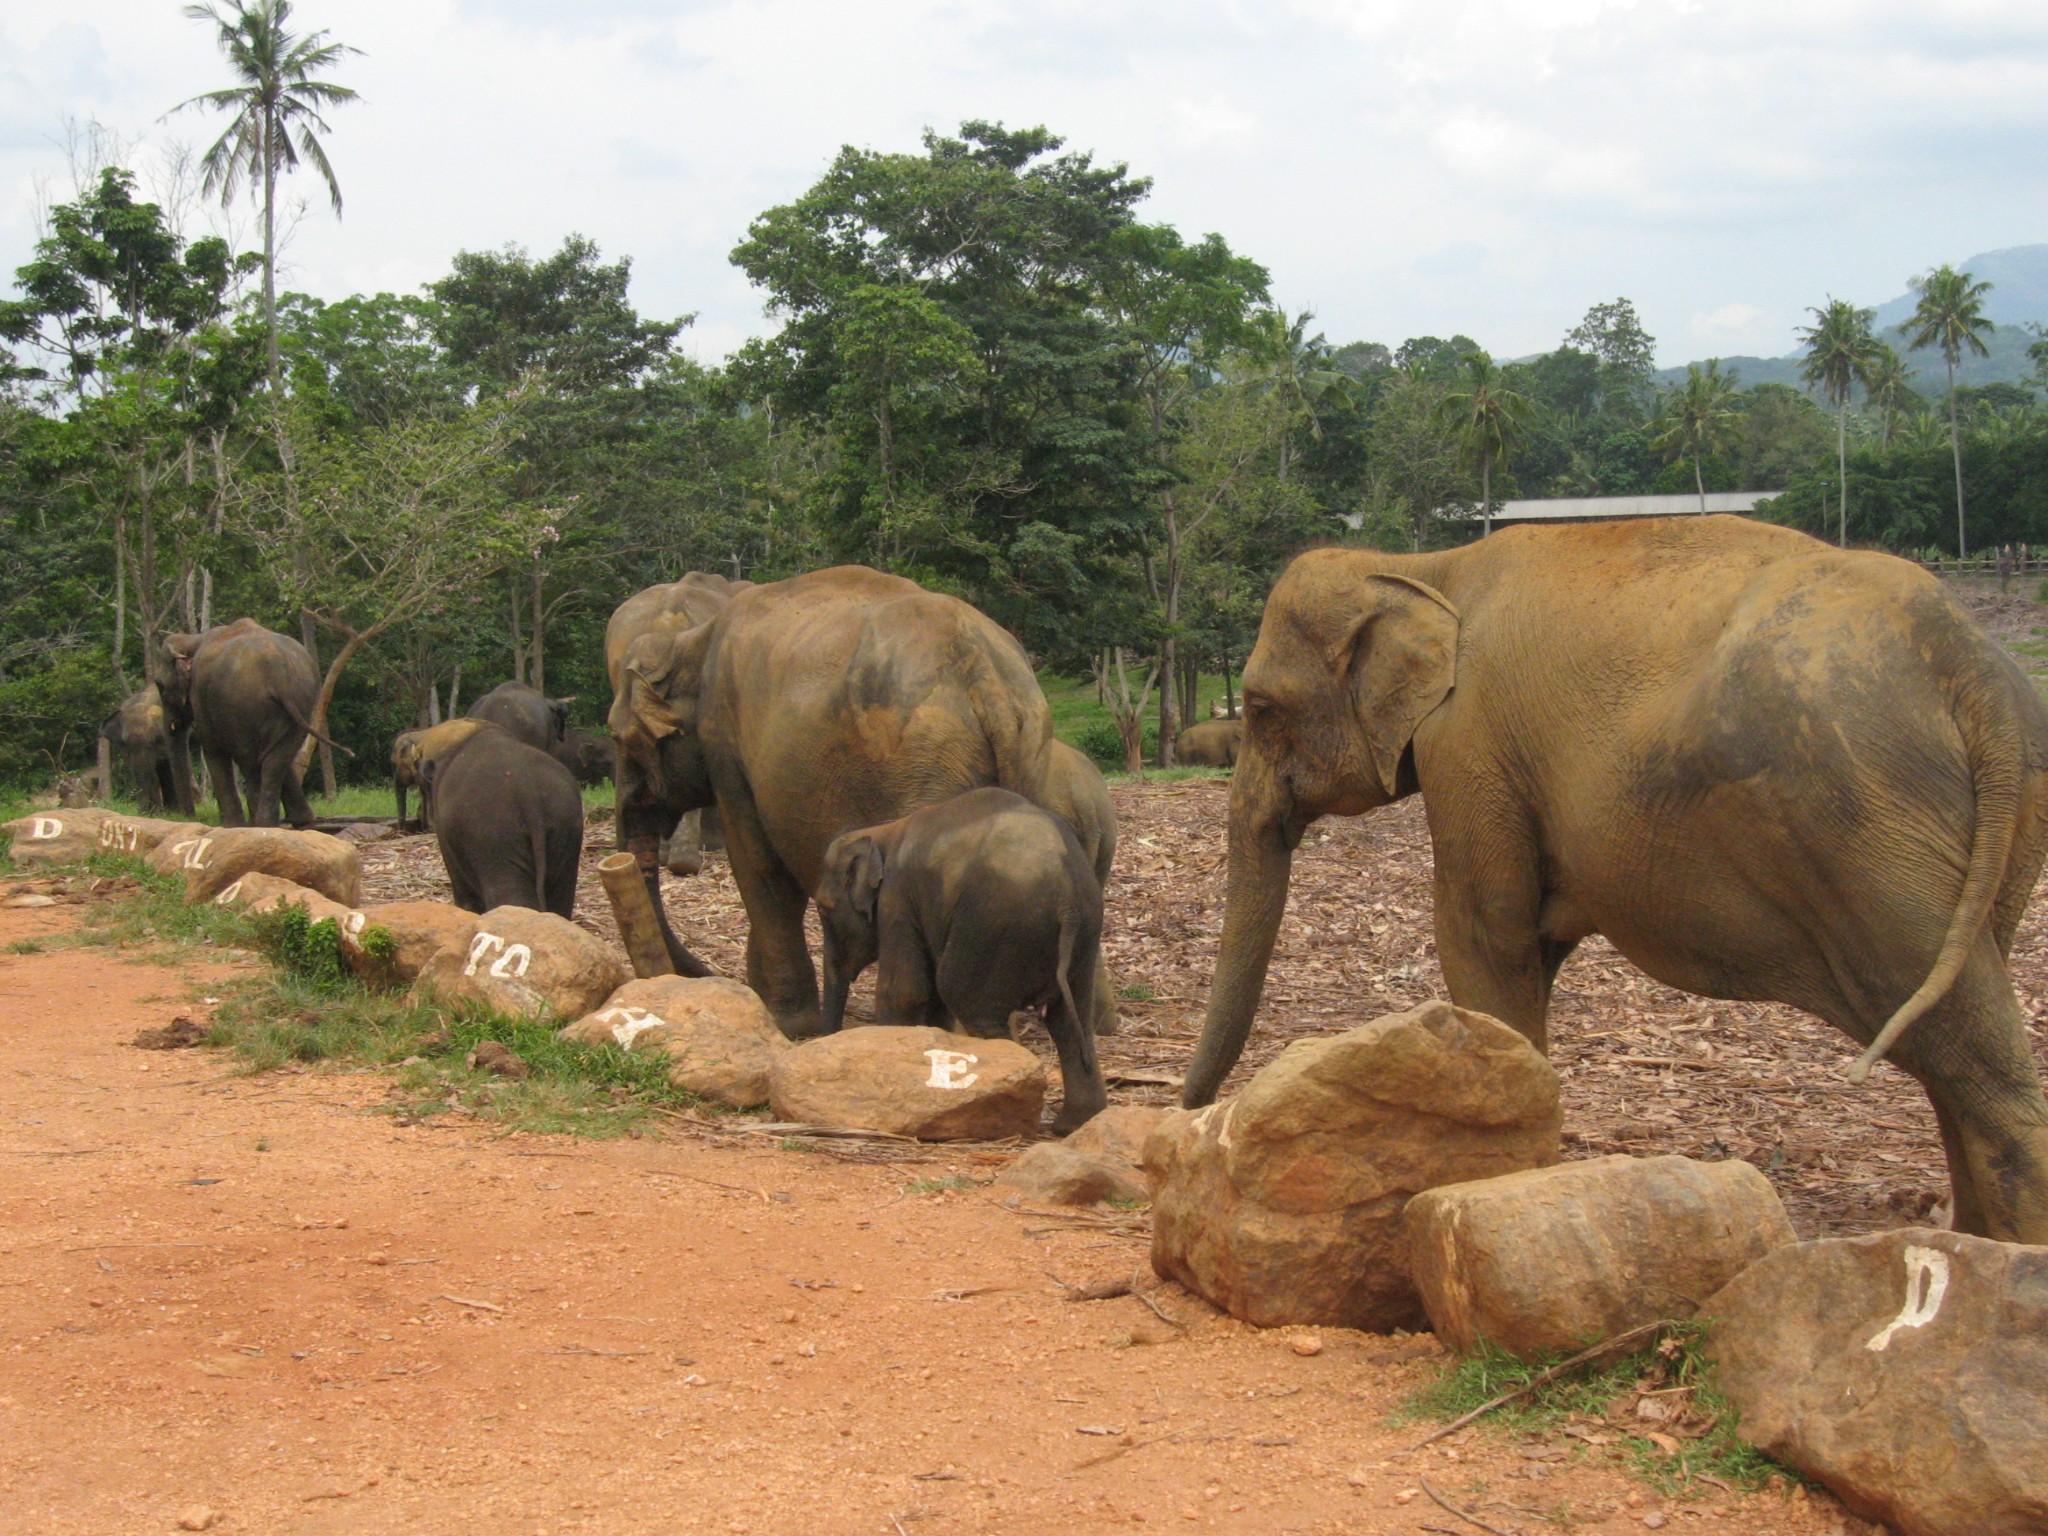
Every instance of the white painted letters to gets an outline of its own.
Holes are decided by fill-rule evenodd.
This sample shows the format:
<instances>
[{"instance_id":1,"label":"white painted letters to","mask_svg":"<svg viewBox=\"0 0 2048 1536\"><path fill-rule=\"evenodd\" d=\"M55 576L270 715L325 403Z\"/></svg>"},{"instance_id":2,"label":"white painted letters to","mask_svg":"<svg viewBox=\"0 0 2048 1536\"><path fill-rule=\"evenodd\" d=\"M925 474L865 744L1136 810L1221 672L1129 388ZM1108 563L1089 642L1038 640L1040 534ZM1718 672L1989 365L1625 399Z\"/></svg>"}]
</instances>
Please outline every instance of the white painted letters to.
<instances>
[{"instance_id":1,"label":"white painted letters to","mask_svg":"<svg viewBox=\"0 0 2048 1536\"><path fill-rule=\"evenodd\" d=\"M341 933L350 938L359 938L367 923L366 913L351 909L344 914L338 925Z\"/></svg>"},{"instance_id":2,"label":"white painted letters to","mask_svg":"<svg viewBox=\"0 0 2048 1536\"><path fill-rule=\"evenodd\" d=\"M603 1010L598 1016L600 1023L608 1023L614 1040L623 1048L630 1049L634 1040L645 1031L666 1025L667 1021L650 1011L630 1005Z\"/></svg>"},{"instance_id":3,"label":"white painted letters to","mask_svg":"<svg viewBox=\"0 0 2048 1536\"><path fill-rule=\"evenodd\" d=\"M231 906L235 904L244 884L243 879L238 879L227 887L215 898L216 904L224 906Z\"/></svg>"},{"instance_id":4,"label":"white painted letters to","mask_svg":"<svg viewBox=\"0 0 2048 1536\"><path fill-rule=\"evenodd\" d=\"M1938 1314L1950 1280L1950 1255L1940 1250L1908 1245L1904 1253L1907 1275L1904 1306L1898 1316L1869 1340L1866 1349L1881 1353L1897 1331L1907 1328L1918 1329L1933 1321Z\"/></svg>"},{"instance_id":5,"label":"white painted letters to","mask_svg":"<svg viewBox=\"0 0 2048 1536\"><path fill-rule=\"evenodd\" d=\"M472 940L464 974L473 977L484 957L494 951L498 952L486 974L498 979L515 979L526 974L532 958L530 947L522 943L507 944L500 936L480 931Z\"/></svg>"},{"instance_id":6,"label":"white painted letters to","mask_svg":"<svg viewBox=\"0 0 2048 1536\"><path fill-rule=\"evenodd\" d=\"M206 857L212 841L209 836L185 841L173 845L172 852L176 854L182 854L181 864L184 869L198 871L206 867Z\"/></svg>"},{"instance_id":7,"label":"white painted letters to","mask_svg":"<svg viewBox=\"0 0 2048 1536\"><path fill-rule=\"evenodd\" d=\"M62 821L56 817L35 817L30 840L50 840L62 836L64 829Z\"/></svg>"},{"instance_id":8,"label":"white painted letters to","mask_svg":"<svg viewBox=\"0 0 2048 1536\"><path fill-rule=\"evenodd\" d=\"M926 1086L940 1089L957 1090L968 1088L978 1081L978 1074L966 1070L978 1063L978 1056L944 1049L934 1048L923 1052L931 1064Z\"/></svg>"}]
</instances>

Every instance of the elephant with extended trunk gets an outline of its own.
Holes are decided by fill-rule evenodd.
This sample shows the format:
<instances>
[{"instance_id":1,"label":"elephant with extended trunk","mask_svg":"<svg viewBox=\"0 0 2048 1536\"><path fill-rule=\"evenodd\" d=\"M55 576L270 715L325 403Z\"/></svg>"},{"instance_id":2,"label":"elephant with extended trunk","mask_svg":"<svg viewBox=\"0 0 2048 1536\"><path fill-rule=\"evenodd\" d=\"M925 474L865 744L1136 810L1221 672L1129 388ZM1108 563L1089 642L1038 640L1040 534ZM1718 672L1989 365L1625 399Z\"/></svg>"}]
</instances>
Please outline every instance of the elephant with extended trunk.
<instances>
[{"instance_id":1,"label":"elephant with extended trunk","mask_svg":"<svg viewBox=\"0 0 2048 1536\"><path fill-rule=\"evenodd\" d=\"M281 807L293 826L309 826L314 818L293 761L308 734L320 684L311 657L298 641L243 618L201 633L172 633L165 638L154 661L154 678L164 709L177 807L188 816L195 810L189 747L195 737L210 769L223 826L278 826ZM245 818L242 796L250 802Z\"/></svg>"},{"instance_id":2,"label":"elephant with extended trunk","mask_svg":"<svg viewBox=\"0 0 2048 1536\"><path fill-rule=\"evenodd\" d=\"M1333 548L1297 558L1272 591L1245 678L1246 732L1231 791L1227 912L1206 1025L1184 1088L1189 1106L1210 1102L1245 1044L1286 902L1292 853L1310 822L1422 793L1434 848L1436 945L1452 1002L1499 1017L1543 1048L1553 978L1578 941L1598 932L1655 979L1707 997L1785 1002L1819 1015L1869 1047L1851 1077L1886 1052L1927 1090L1947 1155L1958 1231L2048 1244L2048 1113L2005 960L2048 846L2048 713L2027 680L1930 575L1886 555L1838 551L1787 529L1719 517L1509 530L1455 551L1407 557Z\"/></svg>"},{"instance_id":3,"label":"elephant with extended trunk","mask_svg":"<svg viewBox=\"0 0 2048 1536\"><path fill-rule=\"evenodd\" d=\"M434 829L432 794L428 769L430 764L450 753L470 736L492 723L463 715L436 725L402 732L394 739L392 760L398 831L407 831L407 792L416 788L420 797L420 830Z\"/></svg>"},{"instance_id":4,"label":"elephant with extended trunk","mask_svg":"<svg viewBox=\"0 0 2048 1536\"><path fill-rule=\"evenodd\" d=\"M151 684L129 696L101 725L99 734L120 751L135 785L138 803L146 813L178 804L166 719L156 685Z\"/></svg>"},{"instance_id":5,"label":"elephant with extended trunk","mask_svg":"<svg viewBox=\"0 0 2048 1536\"><path fill-rule=\"evenodd\" d=\"M821 1030L816 973L805 942L804 918L827 844L846 830L877 824L973 788L996 784L1043 804L1051 738L1049 710L1022 649L1006 632L965 603L863 567L840 567L740 591L715 617L691 628L643 633L624 656L610 722L618 753L617 801L620 838L645 873L678 971L701 976L706 968L675 939L659 901L658 845L686 812L717 804L724 827L730 865L749 918L746 979L792 1037Z\"/></svg>"}]
</instances>

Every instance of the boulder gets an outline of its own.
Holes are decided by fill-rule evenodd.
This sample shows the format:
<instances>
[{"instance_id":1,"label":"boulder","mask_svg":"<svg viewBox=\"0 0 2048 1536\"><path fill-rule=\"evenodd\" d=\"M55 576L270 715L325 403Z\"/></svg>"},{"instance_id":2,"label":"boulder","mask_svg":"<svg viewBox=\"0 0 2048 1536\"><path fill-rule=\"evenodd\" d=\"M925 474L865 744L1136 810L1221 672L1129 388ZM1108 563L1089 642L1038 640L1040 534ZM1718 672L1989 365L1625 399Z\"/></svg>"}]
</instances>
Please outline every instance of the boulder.
<instances>
[{"instance_id":1,"label":"boulder","mask_svg":"<svg viewBox=\"0 0 2048 1536\"><path fill-rule=\"evenodd\" d=\"M475 1005L506 1016L534 1016L548 1012L574 1020L591 1011L629 979L624 957L589 932L554 914L517 906L502 906L469 921L419 970L412 996L448 1007Z\"/></svg>"},{"instance_id":2,"label":"boulder","mask_svg":"<svg viewBox=\"0 0 2048 1536\"><path fill-rule=\"evenodd\" d=\"M1559 1089L1555 1071L1519 1033L1487 1016L1437 1001L1333 1036L1295 1042L1252 1078L1240 1095L1199 1111L1170 1113L1147 1137L1143 1160L1154 1194L1152 1266L1242 1319L1265 1326L1311 1322L1379 1331L1423 1326L1402 1219L1408 1200L1425 1189L1544 1166L1559 1157Z\"/></svg>"},{"instance_id":3,"label":"boulder","mask_svg":"<svg viewBox=\"0 0 2048 1536\"><path fill-rule=\"evenodd\" d=\"M1141 1165L1146 1138L1169 1114L1169 1110L1145 1105L1112 1105L1097 1114L1065 1138L1063 1143L1076 1151L1122 1163L1135 1170Z\"/></svg>"},{"instance_id":4,"label":"boulder","mask_svg":"<svg viewBox=\"0 0 2048 1536\"><path fill-rule=\"evenodd\" d=\"M1659 1318L1689 1318L1704 1300L1769 1251L1797 1240L1783 1206L1764 1175L1744 1161L1701 1162L1678 1156L1638 1158L1618 1154L1428 1189L1409 1202L1405 1217L1413 1275L1432 1329L1445 1344L1466 1355L1489 1343L1527 1360L1573 1351Z\"/></svg>"},{"instance_id":5,"label":"boulder","mask_svg":"<svg viewBox=\"0 0 2048 1536\"><path fill-rule=\"evenodd\" d=\"M995 1180L994 1191L998 1196L1013 1195L1048 1204L1083 1206L1114 1200L1140 1204L1149 1198L1148 1188L1135 1166L1120 1159L1084 1151L1073 1146L1069 1140L1041 1143L1027 1149Z\"/></svg>"},{"instance_id":6,"label":"boulder","mask_svg":"<svg viewBox=\"0 0 2048 1536\"><path fill-rule=\"evenodd\" d=\"M659 1051L668 1057L670 1080L687 1091L736 1108L755 1108L768 1102L770 1070L776 1056L792 1048L757 995L742 983L728 979L667 976L632 980L615 990L600 1008L562 1029L561 1037L588 1043L612 1043L630 1051Z\"/></svg>"},{"instance_id":7,"label":"boulder","mask_svg":"<svg viewBox=\"0 0 2048 1536\"><path fill-rule=\"evenodd\" d=\"M1800 1244L1771 1251L1702 1305L1712 1322L1707 1348L1744 1440L1830 1489L1854 1513L1908 1536L2033 1536L2048 1530L2048 1251L2048 1247L2015 1245L1925 1228Z\"/></svg>"},{"instance_id":8,"label":"boulder","mask_svg":"<svg viewBox=\"0 0 2048 1536\"><path fill-rule=\"evenodd\" d=\"M98 848L102 851L132 854L147 854L167 838L193 831L196 824L192 822L157 818L108 814L100 822L97 834Z\"/></svg>"},{"instance_id":9,"label":"boulder","mask_svg":"<svg viewBox=\"0 0 2048 1536\"><path fill-rule=\"evenodd\" d=\"M1036 1134L1046 1083L1043 1069L1031 1051L1009 1040L976 1038L924 1026L866 1026L807 1041L777 1055L770 1075L770 1103L778 1119L817 1125L863 1128L930 1141L991 1140Z\"/></svg>"},{"instance_id":10,"label":"boulder","mask_svg":"<svg viewBox=\"0 0 2048 1536\"><path fill-rule=\"evenodd\" d=\"M343 906L355 907L360 901L361 867L357 849L342 841L322 833L281 828L220 828L189 826L183 836L163 840L148 856L149 867L160 874L182 876L189 904L209 900L242 876L257 873L277 876L318 892Z\"/></svg>"},{"instance_id":11,"label":"boulder","mask_svg":"<svg viewBox=\"0 0 2048 1536\"><path fill-rule=\"evenodd\" d=\"M360 909L365 925L355 933L343 932L343 956L360 978L372 986L393 987L413 982L427 963L442 947L461 935L467 936L477 916L445 902L401 902L374 905ZM367 941L370 928L381 929L390 936L390 947Z\"/></svg>"},{"instance_id":12,"label":"boulder","mask_svg":"<svg viewBox=\"0 0 2048 1536\"><path fill-rule=\"evenodd\" d=\"M11 837L11 856L16 863L83 861L99 851L99 829L112 813L95 809L38 811L0 825L0 830Z\"/></svg>"},{"instance_id":13,"label":"boulder","mask_svg":"<svg viewBox=\"0 0 2048 1536\"><path fill-rule=\"evenodd\" d=\"M364 927L365 919L362 912L333 901L318 892L283 878L258 872L241 876L220 890L212 899L216 905L242 908L251 913L267 913L289 905L304 906L313 922L333 918L345 944Z\"/></svg>"}]
</instances>

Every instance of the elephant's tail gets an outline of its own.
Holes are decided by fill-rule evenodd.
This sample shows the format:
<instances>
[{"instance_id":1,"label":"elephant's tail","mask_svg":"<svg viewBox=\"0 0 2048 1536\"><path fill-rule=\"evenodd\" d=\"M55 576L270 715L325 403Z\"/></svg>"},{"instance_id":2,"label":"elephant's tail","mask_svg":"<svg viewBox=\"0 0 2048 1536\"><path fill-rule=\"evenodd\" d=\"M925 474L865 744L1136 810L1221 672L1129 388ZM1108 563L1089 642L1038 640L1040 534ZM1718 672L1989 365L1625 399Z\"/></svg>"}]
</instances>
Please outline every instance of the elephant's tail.
<instances>
[{"instance_id":1,"label":"elephant's tail","mask_svg":"<svg viewBox=\"0 0 2048 1536\"><path fill-rule=\"evenodd\" d=\"M355 755L352 751L316 729L306 717L288 700L280 700L282 706L294 721L313 738L352 759Z\"/></svg>"},{"instance_id":2,"label":"elephant's tail","mask_svg":"<svg viewBox=\"0 0 2048 1536\"><path fill-rule=\"evenodd\" d=\"M1963 730L1965 742L1974 742L1970 764L1975 795L1975 825L1968 871L1951 922L1932 969L1914 994L1890 1017L1868 1047L1846 1072L1850 1081L1861 1084L1909 1026L1943 998L1960 973L1996 905L2017 835L2028 750L2020 724L2001 698L1978 704L1986 717L1979 731Z\"/></svg>"},{"instance_id":3,"label":"elephant's tail","mask_svg":"<svg viewBox=\"0 0 2048 1536\"><path fill-rule=\"evenodd\" d=\"M1061 997L1072 1025L1076 1030L1084 1033L1093 1029L1093 1020L1082 1017L1076 1005L1069 978L1075 946L1078 923L1072 903L1062 903L1058 941L1056 976Z\"/></svg>"}]
</instances>

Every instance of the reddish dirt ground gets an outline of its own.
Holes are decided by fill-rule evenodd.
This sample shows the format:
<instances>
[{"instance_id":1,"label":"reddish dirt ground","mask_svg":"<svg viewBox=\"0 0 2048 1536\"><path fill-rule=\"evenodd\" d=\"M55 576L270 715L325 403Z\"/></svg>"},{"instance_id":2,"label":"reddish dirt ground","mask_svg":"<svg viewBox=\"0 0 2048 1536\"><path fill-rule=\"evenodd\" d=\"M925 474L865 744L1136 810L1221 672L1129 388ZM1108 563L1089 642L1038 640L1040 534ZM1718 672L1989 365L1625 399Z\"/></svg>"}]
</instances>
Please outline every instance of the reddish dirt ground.
<instances>
[{"instance_id":1,"label":"reddish dirt ground","mask_svg":"<svg viewBox=\"0 0 2048 1536\"><path fill-rule=\"evenodd\" d=\"M1536 1447L1472 1430L1417 1455L1387 1414L1441 1364L1434 1342L1326 1331L1313 1358L1293 1352L1293 1332L1246 1329L1169 1286L1150 1293L1184 1333L1132 1298L1074 1304L1053 1284L1126 1275L1145 1266L1143 1238L1003 1210L980 1192L912 1193L911 1179L987 1175L1004 1154L967 1151L894 1166L677 1139L600 1143L506 1135L474 1121L394 1125L377 1076L303 1072L248 1078L213 1051L150 1052L127 1043L233 973L169 968L97 948L0 955L0 1363L0 1533L159 1533L203 1505L221 1532L708 1532L928 1536L1164 1529L1251 1533L1474 1531L1423 1493L1423 1482L1501 1531L1747 1533L1822 1536L1845 1528L1830 1501L1782 1492L1669 1501L1571 1441ZM65 929L73 912L0 910L0 946ZM1166 1055L1168 1030L1135 1017L1124 1051Z\"/></svg>"}]
</instances>

